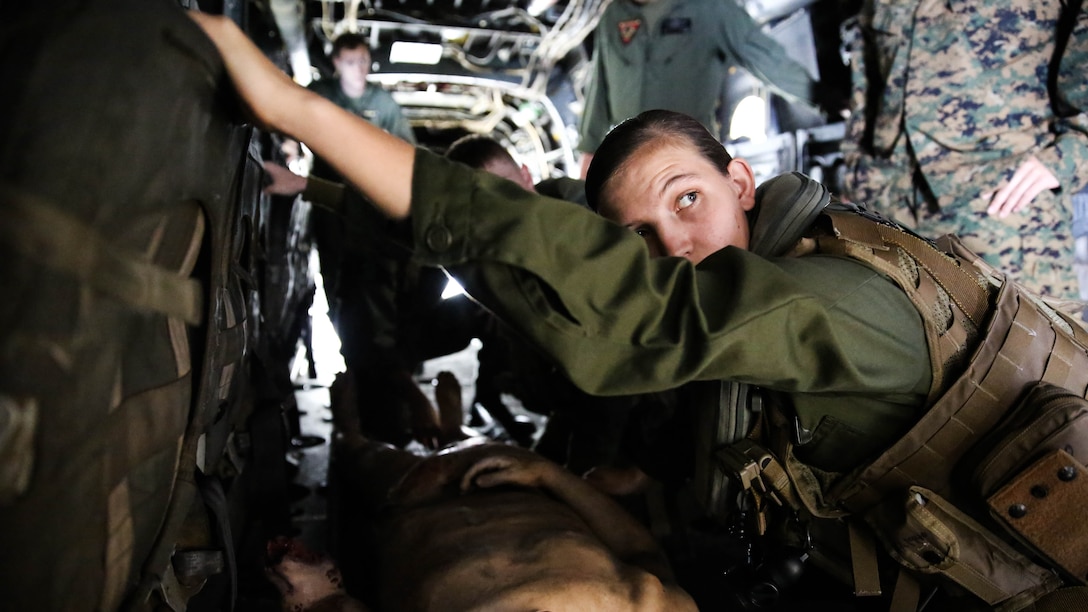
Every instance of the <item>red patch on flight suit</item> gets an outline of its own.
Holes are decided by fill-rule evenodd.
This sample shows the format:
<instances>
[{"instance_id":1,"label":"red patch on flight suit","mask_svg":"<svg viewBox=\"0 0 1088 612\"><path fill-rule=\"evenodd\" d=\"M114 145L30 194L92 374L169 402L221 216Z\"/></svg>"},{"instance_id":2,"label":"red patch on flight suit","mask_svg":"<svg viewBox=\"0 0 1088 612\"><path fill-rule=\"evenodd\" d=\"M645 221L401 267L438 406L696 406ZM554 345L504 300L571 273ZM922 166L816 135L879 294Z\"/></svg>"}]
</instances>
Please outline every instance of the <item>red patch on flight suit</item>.
<instances>
[{"instance_id":1,"label":"red patch on flight suit","mask_svg":"<svg viewBox=\"0 0 1088 612\"><path fill-rule=\"evenodd\" d=\"M637 32L641 25L641 20L639 19L620 21L617 25L621 41L625 45L631 41Z\"/></svg>"}]
</instances>

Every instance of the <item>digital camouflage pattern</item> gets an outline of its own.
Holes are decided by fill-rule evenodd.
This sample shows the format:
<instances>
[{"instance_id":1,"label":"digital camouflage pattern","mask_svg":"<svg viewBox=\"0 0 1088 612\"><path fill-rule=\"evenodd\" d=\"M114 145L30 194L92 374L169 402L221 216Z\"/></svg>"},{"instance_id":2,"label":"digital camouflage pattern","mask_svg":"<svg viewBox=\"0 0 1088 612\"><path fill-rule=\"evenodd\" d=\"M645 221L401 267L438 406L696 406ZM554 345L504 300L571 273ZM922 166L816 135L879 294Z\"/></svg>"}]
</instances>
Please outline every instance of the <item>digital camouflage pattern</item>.
<instances>
[{"instance_id":1,"label":"digital camouflage pattern","mask_svg":"<svg viewBox=\"0 0 1088 612\"><path fill-rule=\"evenodd\" d=\"M1078 294L1073 262L1071 198L1088 180L1088 136L1082 116L1060 121L1053 113L1047 87L1048 66L1054 51L1055 30L1062 6L1060 0L983 2L891 1L868 0L859 17L860 37L850 43L854 77L853 110L844 144L848 167L846 195L930 237L956 232L966 245L1015 279L1049 296L1075 298ZM1060 179L1061 189L1041 192L1029 209L1002 219L986 214L989 198L1032 155ZM1083 41L1070 41L1070 46L1083 47Z\"/></svg>"}]
</instances>

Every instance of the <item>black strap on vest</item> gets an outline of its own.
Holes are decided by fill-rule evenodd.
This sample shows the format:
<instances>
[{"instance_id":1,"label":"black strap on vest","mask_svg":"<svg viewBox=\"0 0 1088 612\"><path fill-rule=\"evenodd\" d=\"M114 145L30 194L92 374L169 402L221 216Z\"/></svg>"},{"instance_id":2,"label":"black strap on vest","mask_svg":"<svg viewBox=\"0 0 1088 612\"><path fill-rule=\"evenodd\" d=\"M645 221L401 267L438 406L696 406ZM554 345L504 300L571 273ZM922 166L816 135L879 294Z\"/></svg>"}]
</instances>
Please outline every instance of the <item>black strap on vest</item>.
<instances>
[{"instance_id":1,"label":"black strap on vest","mask_svg":"<svg viewBox=\"0 0 1088 612\"><path fill-rule=\"evenodd\" d=\"M1058 77L1060 70L1060 66L1065 50L1081 9L1082 0L1066 0L1059 18L1055 38L1055 46L1054 53L1048 65L1047 87L1053 111L1055 115L1062 118L1074 116L1081 111L1067 102L1058 87Z\"/></svg>"}]
</instances>

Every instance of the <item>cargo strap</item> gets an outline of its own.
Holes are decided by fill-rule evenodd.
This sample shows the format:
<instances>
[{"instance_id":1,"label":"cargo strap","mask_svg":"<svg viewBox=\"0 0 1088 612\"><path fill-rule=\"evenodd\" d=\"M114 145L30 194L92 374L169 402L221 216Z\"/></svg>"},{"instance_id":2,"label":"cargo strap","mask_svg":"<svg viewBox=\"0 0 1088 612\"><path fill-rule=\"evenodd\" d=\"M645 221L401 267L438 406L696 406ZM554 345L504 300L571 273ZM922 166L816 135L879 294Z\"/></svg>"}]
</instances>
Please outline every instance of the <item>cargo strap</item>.
<instances>
[{"instance_id":1,"label":"cargo strap","mask_svg":"<svg viewBox=\"0 0 1088 612\"><path fill-rule=\"evenodd\" d=\"M221 480L214 476L206 476L198 471L196 479L203 501L214 517L216 530L225 554L225 568L230 587L228 612L234 610L238 596L238 576L234 545L235 540L231 530L230 513L228 501Z\"/></svg>"},{"instance_id":2,"label":"cargo strap","mask_svg":"<svg viewBox=\"0 0 1088 612\"><path fill-rule=\"evenodd\" d=\"M85 283L93 288L138 310L155 312L179 318L193 325L199 325L203 318L203 297L201 287L197 281L146 261L146 256L136 251L112 244L96 230L41 198L17 191L7 186L0 186L0 201L4 207L5 222L0 225L0 242L27 259Z\"/></svg>"},{"instance_id":3,"label":"cargo strap","mask_svg":"<svg viewBox=\"0 0 1088 612\"><path fill-rule=\"evenodd\" d=\"M34 466L34 441L38 427L40 409L36 398L19 398L5 394L0 394L0 507L11 504L29 488Z\"/></svg>"},{"instance_id":4,"label":"cargo strap","mask_svg":"<svg viewBox=\"0 0 1088 612\"><path fill-rule=\"evenodd\" d=\"M855 595L861 597L882 595L878 566L877 543L870 533L864 530L864 526L855 521L849 521L848 528L849 544Z\"/></svg>"}]
</instances>

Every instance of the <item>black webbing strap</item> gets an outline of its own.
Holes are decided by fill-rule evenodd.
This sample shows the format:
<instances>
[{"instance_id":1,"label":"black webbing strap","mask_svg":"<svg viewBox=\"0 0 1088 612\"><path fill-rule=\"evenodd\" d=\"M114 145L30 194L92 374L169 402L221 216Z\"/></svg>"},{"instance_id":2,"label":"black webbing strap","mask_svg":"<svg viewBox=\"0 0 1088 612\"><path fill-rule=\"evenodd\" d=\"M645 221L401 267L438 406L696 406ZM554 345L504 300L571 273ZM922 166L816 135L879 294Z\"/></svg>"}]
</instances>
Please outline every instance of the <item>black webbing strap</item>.
<instances>
[{"instance_id":1,"label":"black webbing strap","mask_svg":"<svg viewBox=\"0 0 1088 612\"><path fill-rule=\"evenodd\" d=\"M1060 65L1071 34L1075 26L1082 4L1082 0L1066 0L1063 4L1063 8L1057 24L1054 53L1048 65L1047 88L1053 112L1059 117L1072 117L1081 111L1068 103L1058 87L1058 78L1060 71Z\"/></svg>"}]
</instances>

